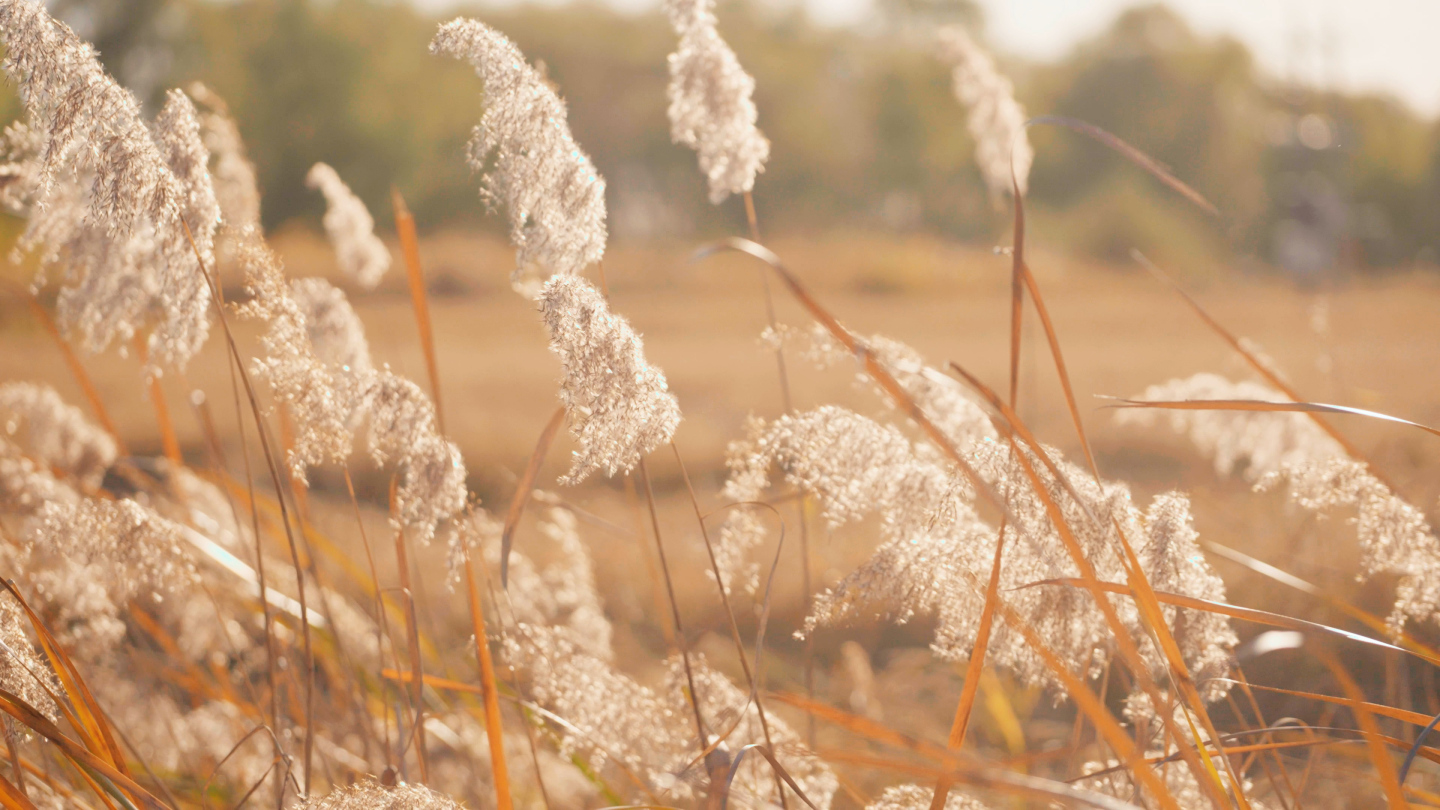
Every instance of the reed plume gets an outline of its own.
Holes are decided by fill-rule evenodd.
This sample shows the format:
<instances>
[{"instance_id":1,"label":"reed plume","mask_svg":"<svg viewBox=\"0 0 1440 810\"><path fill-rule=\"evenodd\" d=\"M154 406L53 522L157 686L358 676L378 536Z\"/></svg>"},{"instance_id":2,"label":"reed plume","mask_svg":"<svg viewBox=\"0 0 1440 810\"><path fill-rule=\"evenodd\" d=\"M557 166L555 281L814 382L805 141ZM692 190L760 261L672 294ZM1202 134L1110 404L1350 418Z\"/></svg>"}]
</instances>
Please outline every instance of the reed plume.
<instances>
[{"instance_id":1,"label":"reed plume","mask_svg":"<svg viewBox=\"0 0 1440 810\"><path fill-rule=\"evenodd\" d=\"M51 471L25 455L21 448L6 438L0 436L0 516L26 517L48 503L73 503L81 496L69 485L57 479Z\"/></svg>"},{"instance_id":2,"label":"reed plume","mask_svg":"<svg viewBox=\"0 0 1440 810\"><path fill-rule=\"evenodd\" d=\"M193 82L185 88L191 98L204 109L199 118L203 142L212 156L211 174L217 202L220 207L224 229L229 232L258 232L260 225L260 196L254 167L247 155L243 140L223 98L201 82Z\"/></svg>"},{"instance_id":3,"label":"reed plume","mask_svg":"<svg viewBox=\"0 0 1440 810\"><path fill-rule=\"evenodd\" d=\"M434 791L423 785L411 784L402 784L387 786L371 781L361 783L337 789L325 795L308 800L299 805L298 810L461 810L462 805L450 798Z\"/></svg>"},{"instance_id":4,"label":"reed plume","mask_svg":"<svg viewBox=\"0 0 1440 810\"><path fill-rule=\"evenodd\" d=\"M678 403L668 389L664 373L647 362L640 338L624 317L613 314L603 294L583 279L559 274L546 283L539 301L543 319L550 335L550 350L559 357L563 370L560 397L568 413L571 432L580 445L569 472L560 480L565 485L574 485L598 470L609 476L632 469L640 458L671 439L681 417Z\"/></svg>"},{"instance_id":5,"label":"reed plume","mask_svg":"<svg viewBox=\"0 0 1440 810\"><path fill-rule=\"evenodd\" d=\"M567 508L551 507L539 527L542 534L555 545L562 561L540 569L524 554L512 550L505 601L515 622L546 626L564 633L587 654L607 662L613 660L612 638L614 630L605 614L597 591L592 561L588 550L580 537L575 517ZM494 526L483 544L483 551L490 565L499 567L499 526Z\"/></svg>"},{"instance_id":6,"label":"reed plume","mask_svg":"<svg viewBox=\"0 0 1440 810\"><path fill-rule=\"evenodd\" d=\"M1345 457L1345 451L1305 413L1294 412L1210 410L1158 410L1143 408L1124 408L1115 412L1116 423L1146 426L1165 420L1173 431L1186 435L1201 453L1211 458L1218 475L1242 474L1252 482L1295 464ZM1266 385L1251 381L1233 382L1217 374L1204 372L1147 387L1136 399L1156 401L1229 400L1284 401L1288 398Z\"/></svg>"},{"instance_id":7,"label":"reed plume","mask_svg":"<svg viewBox=\"0 0 1440 810\"><path fill-rule=\"evenodd\" d=\"M327 209L322 222L342 270L353 282L363 289L375 289L390 266L392 257L383 243L374 233L374 221L364 203L341 179L336 171L326 163L316 163L307 174L306 185L321 192L327 201Z\"/></svg>"},{"instance_id":8,"label":"reed plume","mask_svg":"<svg viewBox=\"0 0 1440 810\"><path fill-rule=\"evenodd\" d=\"M1012 191L1012 182L1022 196L1028 188L1028 177L1034 154L1025 132L1026 114L1015 98L1011 81L998 71L992 57L960 27L948 26L938 32L940 58L951 68L953 91L960 103L969 109L968 127L976 146L976 162L993 199Z\"/></svg>"},{"instance_id":9,"label":"reed plume","mask_svg":"<svg viewBox=\"0 0 1440 810\"><path fill-rule=\"evenodd\" d=\"M576 274L603 257L607 237L604 181L570 134L565 104L506 36L476 20L458 18L442 25L430 45L431 52L469 60L482 80L485 110L468 146L468 159L473 171L482 172L481 196L491 205L504 205L510 218L510 237L517 249L517 267L511 277L514 288L531 299L539 294L546 278L553 274Z\"/></svg>"},{"instance_id":10,"label":"reed plume","mask_svg":"<svg viewBox=\"0 0 1440 810\"><path fill-rule=\"evenodd\" d=\"M929 810L934 796L934 787L912 784L887 787L880 797L866 806L866 810ZM945 799L944 810L988 810L989 805L970 795L952 788Z\"/></svg>"},{"instance_id":11,"label":"reed plume","mask_svg":"<svg viewBox=\"0 0 1440 810\"><path fill-rule=\"evenodd\" d=\"M756 81L742 69L732 49L718 33L714 0L666 0L665 9L679 39L677 50L668 57L670 80L667 90L672 140L696 150L700 168L708 180L710 202L718 204L731 194L750 192L769 155L770 143L756 127L758 113L752 97Z\"/></svg>"},{"instance_id":12,"label":"reed plume","mask_svg":"<svg viewBox=\"0 0 1440 810\"><path fill-rule=\"evenodd\" d=\"M144 123L137 100L102 70L92 47L33 0L6 0L0 4L0 40L6 48L5 69L19 89L36 149L28 190L29 220L20 247L38 252L42 266L63 265L67 283L58 304L62 323L87 347L98 352L115 342L126 343L149 321L154 321L147 353L153 364L184 365L208 336L209 290L197 264L206 257L216 224L214 199L193 108L182 94L171 93L153 129ZM186 224L193 235L201 259L185 233Z\"/></svg>"},{"instance_id":13,"label":"reed plume","mask_svg":"<svg viewBox=\"0 0 1440 810\"><path fill-rule=\"evenodd\" d=\"M400 474L397 501L398 518L423 543L429 543L441 524L461 513L466 503L465 467L458 447L439 433L434 406L426 393L410 380L371 364L361 324L339 290L311 279L286 285L278 257L257 238L245 242L239 251L251 297L241 313L268 323L261 341L264 354L253 362L256 375L267 382L274 396L290 410L296 431L288 459L292 472L302 483L310 465L342 463L352 454L357 433L363 429L368 450L377 464L395 464Z\"/></svg>"},{"instance_id":14,"label":"reed plume","mask_svg":"<svg viewBox=\"0 0 1440 810\"><path fill-rule=\"evenodd\" d=\"M1440 543L1423 512L1399 497L1361 461L1350 459L1341 446L1304 413L1185 409L1169 411L1169 424L1175 431L1186 434L1201 453L1211 457L1219 474L1241 473L1261 491L1284 485L1293 504L1324 515L1338 508L1352 508L1361 554L1359 579L1383 573L1398 576L1396 600L1386 623L1397 635L1408 619L1440 621ZM1239 400L1286 401L1286 396L1257 382L1234 383L1218 375L1203 373L1148 388L1139 398L1153 400ZM1159 416L1149 409L1124 409L1117 416L1122 422L1152 424Z\"/></svg>"},{"instance_id":15,"label":"reed plume","mask_svg":"<svg viewBox=\"0 0 1440 810\"><path fill-rule=\"evenodd\" d=\"M97 656L117 644L126 632L120 614L125 604L144 595L156 603L193 585L197 576L194 564L185 550L179 527L132 500L84 499L72 504L48 503L41 507L28 525L23 539L31 554L26 568L38 603L54 610L58 638L89 656Z\"/></svg>"},{"instance_id":16,"label":"reed plume","mask_svg":"<svg viewBox=\"0 0 1440 810\"><path fill-rule=\"evenodd\" d=\"M994 440L999 436L990 417L978 403L955 379L929 364L919 352L902 342L880 334L872 334L861 339L868 355L876 360L889 372L929 419L958 447L965 448L985 439ZM843 367L855 369L857 384L873 392L893 412L895 402L857 363L854 353L842 345L821 324L814 324L808 332L785 330L778 336L765 335L768 341L778 340L795 345L801 350L803 356L819 368Z\"/></svg>"},{"instance_id":17,"label":"reed plume","mask_svg":"<svg viewBox=\"0 0 1440 810\"><path fill-rule=\"evenodd\" d=\"M758 708L747 693L709 665L703 656L692 654L690 662L698 704L708 730L715 735L730 733L715 751L729 761L746 745L767 743ZM778 761L816 807L829 808L839 782L833 771L805 745L800 735L772 713L768 713L769 740ZM744 802L752 806L775 807L781 803L771 765L752 751L741 764L727 787L731 801ZM676 697L675 711L683 712L688 708L683 697L687 681L680 656L671 656L667 691ZM692 742L690 749L697 752L700 747Z\"/></svg>"},{"instance_id":18,"label":"reed plume","mask_svg":"<svg viewBox=\"0 0 1440 810\"><path fill-rule=\"evenodd\" d=\"M354 443L354 426L364 414L369 375L347 374L341 366L320 361L310 340L310 326L304 309L291 293L278 258L260 239L251 239L239 246L238 257L244 270L249 300L240 309L242 315L267 322L261 341L263 355L252 362L255 375L267 383L275 399L290 411L296 432L288 458L291 474L304 483L308 466L341 462L349 456Z\"/></svg>"},{"instance_id":19,"label":"reed plume","mask_svg":"<svg viewBox=\"0 0 1440 810\"><path fill-rule=\"evenodd\" d=\"M0 687L53 721L58 720L59 711L50 695L61 693L57 678L38 653L27 632L29 620L14 596L7 592L0 595ZM4 722L4 731L12 740L25 734L25 728L6 715Z\"/></svg>"},{"instance_id":20,"label":"reed plume","mask_svg":"<svg viewBox=\"0 0 1440 810\"><path fill-rule=\"evenodd\" d=\"M682 799L689 794L689 788L674 776L696 750L686 708L614 669L610 663L587 653L566 631L539 625L520 624L504 639L504 660L520 674L534 700L567 721L561 729L560 751L564 757L579 755L598 773L612 765L637 776L649 790L673 791Z\"/></svg>"},{"instance_id":21,"label":"reed plume","mask_svg":"<svg viewBox=\"0 0 1440 810\"><path fill-rule=\"evenodd\" d=\"M304 278L291 282L290 293L303 316L307 335L312 351L319 362L338 368L343 372L363 376L375 372L363 325L343 292L321 278Z\"/></svg>"},{"instance_id":22,"label":"reed plume","mask_svg":"<svg viewBox=\"0 0 1440 810\"><path fill-rule=\"evenodd\" d=\"M0 431L28 457L53 470L74 478L85 488L95 488L116 459L117 450L114 437L90 422L79 408L69 405L50 387L34 383L10 382L0 385Z\"/></svg>"},{"instance_id":23,"label":"reed plume","mask_svg":"<svg viewBox=\"0 0 1440 810\"><path fill-rule=\"evenodd\" d=\"M934 653L949 660L966 660L973 646L998 532L975 513L971 487L930 449L913 445L898 430L832 405L753 427L750 441L732 446L726 497L736 502L757 500L767 485L765 469L776 462L785 470L787 482L814 496L833 527L878 514L884 543L867 562L816 599L805 631L876 614L904 622L918 614L937 616ZM968 453L970 463L1001 496L1014 519L1006 531L1007 548L1001 582L1007 604L1078 673L1097 675L1113 642L1110 629L1084 589L1033 585L1038 582L1079 576L1011 447L992 440L979 442ZM1147 574L1186 595L1223 599L1223 585L1199 556L1188 520L1188 502L1175 494L1158 500L1148 516L1131 504L1129 490L1118 484L1100 483L1047 449L1064 480L1053 477L1031 456L1050 498L1057 502L1102 581L1126 582L1114 527L1118 525L1137 550ZM1199 678L1224 674L1237 640L1226 621L1180 610L1165 615L1181 638L1185 660ZM1014 671L1024 682L1053 687L1055 676L1016 629L1001 625L992 636L991 660ZM758 522L737 508L723 527L717 553L730 573L757 542ZM1163 672L1166 664L1142 626L1133 604L1113 598L1112 603L1154 670Z\"/></svg>"}]
</instances>

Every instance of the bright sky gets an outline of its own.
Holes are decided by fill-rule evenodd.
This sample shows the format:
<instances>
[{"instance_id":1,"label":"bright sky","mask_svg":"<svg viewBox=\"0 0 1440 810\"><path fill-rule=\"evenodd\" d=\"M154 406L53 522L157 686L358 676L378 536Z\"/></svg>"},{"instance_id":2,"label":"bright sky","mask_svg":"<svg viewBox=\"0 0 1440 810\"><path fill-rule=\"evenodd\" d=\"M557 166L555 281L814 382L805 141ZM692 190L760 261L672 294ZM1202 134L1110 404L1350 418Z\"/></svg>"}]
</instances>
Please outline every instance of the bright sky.
<instances>
[{"instance_id":1,"label":"bright sky","mask_svg":"<svg viewBox=\"0 0 1440 810\"><path fill-rule=\"evenodd\" d=\"M1440 115L1440 0L1166 0L1204 34L1229 34L1245 42L1269 73L1327 86L1338 83L1341 88L1392 92L1426 115ZM1121 10L1145 0L979 0L986 11L989 34L998 49L1034 59L1050 59L1060 55L1078 41L1103 30ZM865 22L874 12L874 0L766 0L774 4L804 3L816 20L839 25ZM607 0L612 5L629 11L656 7L660 0ZM456 4L451 0L414 0L426 8L439 9ZM489 0L508 4L521 0Z\"/></svg>"}]
</instances>

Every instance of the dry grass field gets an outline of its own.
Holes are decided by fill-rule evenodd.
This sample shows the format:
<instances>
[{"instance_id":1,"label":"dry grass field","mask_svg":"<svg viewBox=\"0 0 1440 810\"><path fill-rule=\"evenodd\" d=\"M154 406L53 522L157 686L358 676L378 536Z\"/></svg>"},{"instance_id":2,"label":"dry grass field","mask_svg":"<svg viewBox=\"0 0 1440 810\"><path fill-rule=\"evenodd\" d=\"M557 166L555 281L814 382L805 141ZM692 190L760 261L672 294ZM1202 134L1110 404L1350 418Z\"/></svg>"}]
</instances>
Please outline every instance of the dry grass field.
<instances>
[{"instance_id":1,"label":"dry grass field","mask_svg":"<svg viewBox=\"0 0 1440 810\"><path fill-rule=\"evenodd\" d=\"M1392 583L1354 584L1356 552L1351 534L1287 508L1277 494L1250 494L1246 485L1219 477L1186 441L1163 428L1118 427L1102 396L1133 396L1150 384L1209 370L1245 379L1245 365L1179 298L1137 267L1087 265L1041 249L1032 261L1052 313L1102 471L1130 483L1139 501L1171 488L1190 492L1200 536L1278 565L1384 615ZM1219 321L1262 346L1299 390L1312 399L1375 409L1425 423L1440 423L1440 343L1435 342L1440 283L1427 273L1348 281L1319 292L1216 268L1177 268L1179 278ZM612 249L604 268L615 306L644 334L649 355L665 372L686 413L676 439L705 509L719 507L726 443L741 434L747 414L775 417L782 407L774 360L758 339L765 322L760 276L752 263L731 256L688 262L693 245L621 245ZM531 305L507 289L512 252L494 236L450 233L423 240L448 431L471 461L471 488L490 509L501 512L555 402L558 367ZM937 365L952 359L995 385L1006 379L1010 260L991 251L924 238L826 235L780 237L772 246L849 328L904 339ZM943 739L959 689L959 670L930 657L922 627L877 626L821 631L814 649L817 693L933 739ZM582 511L623 669L656 678L664 650L651 549L637 540L638 505L616 481L588 484L563 496ZM652 459L663 530L673 550L680 604L702 649L721 670L739 676L713 589L704 580L704 551L674 458L668 451ZM1339 423L1416 505L1436 504L1440 441L1414 430L1343 417ZM372 294L349 289L376 358L415 380L427 378L404 279L392 276ZM999 751L1032 752L1067 739L1071 728L1037 692L1000 687L977 721L980 744ZM229 445L236 448L229 377L214 340L184 374L164 379L164 391L188 460L204 465L205 450L189 391L204 390ZM54 343L19 305L6 304L0 326L0 378L48 381L74 402L81 397ZM1021 413L1044 439L1071 453L1079 449L1037 324L1028 323L1022 364ZM84 360L123 435L135 452L160 452L154 410L137 385L138 363L109 356ZM830 585L864 561L878 543L876 527L864 524L829 534L811 513L810 565L817 586ZM839 402L871 414L884 406L845 369L815 370L792 351L787 360L798 409ZM1233 602L1344 625L1347 619L1319 601L1219 560ZM445 590L442 548L421 551L425 616L437 638L464 635L469 624L462 601ZM320 470L311 481L316 523L360 559L349 503L337 472ZM344 286L324 239L296 229L273 240L292 277L323 275ZM780 566L775 611L792 627L802 615L798 552L792 549ZM774 688L798 688L803 681L801 644L776 636L770 681ZM384 478L355 471L372 534L384 532ZM1358 660L1360 677L1378 691L1396 679L1381 656ZM548 488L568 463L569 439L562 434L542 470L539 485ZM528 515L516 544L543 561L548 553ZM780 321L804 327L806 314L776 292ZM1250 676L1261 681L1273 665L1298 684L1281 653L1259 662ZM873 652L873 675L855 671L854 639ZM1267 701L1283 714L1314 716L1313 705ZM242 344L255 337L242 320ZM873 773L852 785L863 792Z\"/></svg>"}]
</instances>

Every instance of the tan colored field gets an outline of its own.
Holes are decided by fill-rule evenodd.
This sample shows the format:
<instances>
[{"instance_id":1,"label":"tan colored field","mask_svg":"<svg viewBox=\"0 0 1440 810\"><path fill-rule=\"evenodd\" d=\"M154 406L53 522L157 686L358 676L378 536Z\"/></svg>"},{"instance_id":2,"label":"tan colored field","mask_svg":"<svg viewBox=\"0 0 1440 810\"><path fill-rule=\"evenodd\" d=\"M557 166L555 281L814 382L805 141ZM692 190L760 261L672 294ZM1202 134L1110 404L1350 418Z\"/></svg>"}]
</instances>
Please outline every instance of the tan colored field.
<instances>
[{"instance_id":1,"label":"tan colored field","mask_svg":"<svg viewBox=\"0 0 1440 810\"><path fill-rule=\"evenodd\" d=\"M1288 512L1277 496L1249 494L1242 485L1218 479L1185 442L1157 429L1117 428L1098 395L1133 395L1152 383L1205 370L1246 376L1239 359L1168 290L1136 268L1098 267L1041 252L1032 259L1063 342L1065 356L1103 472L1132 484L1139 499L1177 486L1192 493L1201 536L1273 562L1384 613L1390 600L1388 582L1358 591L1349 572L1355 555L1353 533L1332 531ZM765 319L758 264L730 256L688 264L689 245L618 246L604 265L614 307L644 332L649 357L664 369L686 415L676 439L707 509L718 507L725 444L740 434L746 414L777 415L781 401L774 358L757 340ZM1353 282L1322 295L1277 282L1219 273L1198 281L1192 269L1189 286L1218 319L1261 345L1312 399L1371 408L1422 422L1440 423L1439 282L1422 275ZM432 237L421 247L429 271L447 429L465 451L473 489L493 511L502 511L538 434L554 409L558 368L533 307L507 289L511 251L493 237L451 234ZM779 239L772 245L829 309L854 330L898 337L939 365L953 359L998 387L1006 380L1010 260L987 251L933 241L829 236ZM871 628L821 633L816 646L820 691L841 703L852 688L838 645L850 637L863 639L878 667L874 697L891 725L943 740L958 689L959 678L924 652L924 629ZM636 549L634 514L617 481L561 494L587 512L601 587L618 629L617 648L628 669L657 665L663 658L652 580L646 584L650 552ZM661 522L680 584L680 608L702 635L699 645L727 671L736 669L713 592L703 581L704 552L673 456L660 452L652 462L662 506ZM1418 506L1435 504L1440 439L1399 427L1348 418L1342 426ZM394 273L376 294L353 294L376 357L419 382L426 378L404 280ZM6 305L0 340L0 379L44 379L77 403L81 398L55 346L21 307ZM203 389L227 437L234 436L230 381L215 339L182 378L163 381L185 452L197 463L205 458L188 390ZM1027 326L1021 412L1043 438L1070 451L1077 446L1038 324ZM109 354L84 361L126 439L136 450L158 451L154 410L137 392L138 363ZM863 560L876 543L872 527L853 527L832 536L811 516L811 565L818 585L831 584ZM793 355L788 360L797 408L838 401L871 412L883 405L843 370L816 371ZM1236 602L1340 623L1324 606L1218 561ZM437 637L464 637L463 601L440 593L443 554L438 546L425 553L429 620L448 628ZM326 243L298 231L275 240L292 276L336 275ZM316 525L338 538L355 534L338 475L321 472L312 481L322 498ZM1007 690L1036 749L1069 733L1069 725L1046 720L1034 694ZM799 643L772 637L771 687L794 689L801 682ZM796 549L781 567L776 610L792 628L801 608ZM1004 724L989 714L979 723L984 744L1006 747ZM569 449L563 437L546 463L540 484L551 487ZM806 325L802 311L776 289L777 311L785 323ZM359 473L363 498L382 503L383 482ZM527 521L518 541L528 551L541 543ZM1329 330L1313 329L1317 307L1328 307ZM383 531L383 511L366 512L377 533ZM255 330L242 322L239 332L248 346ZM358 540L343 540L359 559Z\"/></svg>"}]
</instances>

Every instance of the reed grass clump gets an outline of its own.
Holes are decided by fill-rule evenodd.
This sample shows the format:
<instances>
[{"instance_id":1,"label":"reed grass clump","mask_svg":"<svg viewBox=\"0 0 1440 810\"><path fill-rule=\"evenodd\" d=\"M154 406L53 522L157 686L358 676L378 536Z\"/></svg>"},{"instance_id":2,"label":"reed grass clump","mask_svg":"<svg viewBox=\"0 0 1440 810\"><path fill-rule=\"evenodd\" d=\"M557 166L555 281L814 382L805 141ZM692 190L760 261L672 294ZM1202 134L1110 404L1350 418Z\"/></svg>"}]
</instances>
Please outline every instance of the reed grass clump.
<instances>
[{"instance_id":1,"label":"reed grass clump","mask_svg":"<svg viewBox=\"0 0 1440 810\"><path fill-rule=\"evenodd\" d=\"M1203 374L1153 387L1119 413L1135 429L1168 420L1214 468L1316 515L1343 513L1354 523L1360 576L1397 584L1388 621L1273 566L1208 543L1198 497L1121 479L1091 439L1022 238L1031 150L1014 88L972 36L954 28L939 34L991 194L1014 205L1008 399L967 370L968 357L940 366L896 338L853 333L760 238L754 186L769 157L750 78L722 37L711 0L668 0L664 8L680 42L668 62L671 139L694 149L714 203L741 195L752 240L726 239L695 254L736 251L760 262L767 326L760 345L777 358L783 408L756 406L724 458L692 477L682 450L681 397L692 415L709 407L704 391L674 390L605 283L605 183L570 131L561 94L501 31L466 17L440 25L430 50L474 65L484 106L466 155L486 202L503 209L517 256L511 284L526 296L553 356L556 401L523 471L503 470L447 433L436 343L413 219L396 193L395 212L428 380L406 378L390 342L366 338L367 299L391 261L367 209L325 163L308 174L329 203L324 225L357 298L322 278L292 278L262 230L255 172L223 99L201 85L169 92L154 119L100 67L93 49L34 0L0 0L0 40L25 116L5 129L0 205L27 220L19 245L61 276L54 326L42 276L24 297L65 357L86 407L37 382L0 382L0 806L163 808L269 806L315 810L435 810L464 807L779 807L961 810L1054 805L1175 810L1330 807L1353 791L1363 805L1433 802L1440 751L1415 730L1431 722L1409 681L1440 663L1424 635L1440 612L1440 547L1427 517L1323 415L1380 415L1304 401L1250 345L1199 313L1257 371L1254 383ZM120 431L78 354L117 345L141 350L163 455ZM1019 382L1027 301L1037 313L1076 435L1042 438L1023 416ZM1327 604L1361 631L1246 606L1211 561L1211 549ZM214 327L228 387L185 392L200 438L182 444L161 374L179 383ZM788 360L853 374L870 408L810 400ZM1209 203L1160 166L1107 134L1070 120L1206 210ZM767 282L773 277L814 324L783 323ZM853 565L817 570L838 536L863 543ZM1305 664L1293 683L1254 659L1282 652ZM508 510L491 514L472 487L510 489ZM550 451L564 423L574 450L561 472ZM483 414L490 401L452 389L452 404ZM232 264L244 274L238 300L220 281ZM1348 667L1381 662L1384 674L1357 680ZM923 648L890 626L913 623Z\"/></svg>"}]
</instances>

